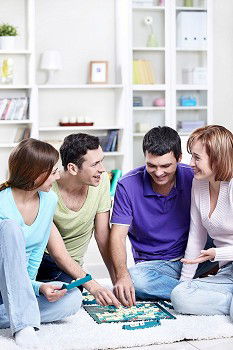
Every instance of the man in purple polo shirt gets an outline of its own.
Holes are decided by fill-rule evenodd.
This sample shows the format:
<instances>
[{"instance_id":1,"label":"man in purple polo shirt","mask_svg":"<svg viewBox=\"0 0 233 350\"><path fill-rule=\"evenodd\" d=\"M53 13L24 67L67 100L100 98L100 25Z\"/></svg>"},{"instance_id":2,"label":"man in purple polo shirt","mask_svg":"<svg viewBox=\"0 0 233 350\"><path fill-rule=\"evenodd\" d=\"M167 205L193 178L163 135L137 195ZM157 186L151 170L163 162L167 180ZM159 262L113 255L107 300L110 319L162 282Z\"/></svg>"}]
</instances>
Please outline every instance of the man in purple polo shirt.
<instances>
[{"instance_id":1,"label":"man in purple polo shirt","mask_svg":"<svg viewBox=\"0 0 233 350\"><path fill-rule=\"evenodd\" d=\"M146 165L132 170L118 181L111 221L112 227L110 238L111 255L115 271L114 292L118 299L123 305L128 306L135 304L135 291L137 297L144 300L157 298L170 299L171 290L178 284L182 265L180 260L184 255L188 237L190 217L191 190L193 175L192 169L188 166L180 163L182 154L180 137L176 131L168 127L157 127L150 130L145 136L143 142L143 150L145 157ZM126 263L126 238L128 234L131 243L133 255L136 265L128 270Z\"/></svg>"}]
</instances>

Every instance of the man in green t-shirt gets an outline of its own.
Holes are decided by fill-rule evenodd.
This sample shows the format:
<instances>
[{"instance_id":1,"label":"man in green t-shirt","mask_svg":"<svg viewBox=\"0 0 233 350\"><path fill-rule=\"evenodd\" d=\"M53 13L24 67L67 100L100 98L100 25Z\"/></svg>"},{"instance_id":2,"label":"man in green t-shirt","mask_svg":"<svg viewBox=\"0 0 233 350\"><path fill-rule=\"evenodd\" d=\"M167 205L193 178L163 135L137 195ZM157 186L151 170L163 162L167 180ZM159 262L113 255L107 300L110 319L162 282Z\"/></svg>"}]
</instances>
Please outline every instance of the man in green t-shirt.
<instances>
[{"instance_id":1,"label":"man in green t-shirt","mask_svg":"<svg viewBox=\"0 0 233 350\"><path fill-rule=\"evenodd\" d=\"M93 231L101 254L112 278L114 273L109 258L109 215L111 204L108 175L103 165L103 160L104 156L97 137L81 133L79 134L72 134L66 137L60 149L61 158L64 169L61 173L61 177L54 185L52 189L58 195L58 204L54 218L54 223L47 247L47 251L44 256L37 276L38 280L71 282L71 280L84 277L86 273L82 268L84 254L87 250ZM99 285L96 281L92 280L83 285L94 296L98 303L105 305L113 304L119 306L119 302L111 291Z\"/></svg>"}]
</instances>

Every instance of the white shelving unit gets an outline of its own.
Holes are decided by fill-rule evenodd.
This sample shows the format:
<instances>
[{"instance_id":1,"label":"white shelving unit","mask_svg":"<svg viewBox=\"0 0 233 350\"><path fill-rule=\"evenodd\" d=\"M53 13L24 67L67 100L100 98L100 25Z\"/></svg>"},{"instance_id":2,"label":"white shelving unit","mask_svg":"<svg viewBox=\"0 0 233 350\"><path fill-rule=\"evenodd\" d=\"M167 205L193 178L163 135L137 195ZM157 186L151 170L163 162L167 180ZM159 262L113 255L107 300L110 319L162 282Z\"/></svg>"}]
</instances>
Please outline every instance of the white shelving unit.
<instances>
[{"instance_id":1,"label":"white shelving unit","mask_svg":"<svg viewBox=\"0 0 233 350\"><path fill-rule=\"evenodd\" d=\"M39 0L13 0L2 2L0 20L17 26L19 33L15 50L7 51L0 51L0 60L4 57L12 57L15 63L14 85L0 85L0 98L28 96L30 100L28 119L23 121L0 121L0 154L1 160L0 181L5 180L8 155L15 145L14 137L19 127L30 127L32 137L50 141L58 147L64 137L72 132L86 132L97 136L106 134L108 130L119 129L118 151L105 153L107 169L120 168L125 172L136 166L143 164L142 143L145 128L161 125L167 125L177 129L182 120L202 120L211 124L213 112L212 81L213 77L212 48L212 0L193 0L194 7L183 7L183 0L165 0L165 6L157 6L159 2L155 0L155 6L133 6L133 0L90 0L80 1L72 0L67 7L67 0ZM207 35L208 39L206 48L181 47L176 44L177 16L181 11L192 12L206 12L208 17L207 26ZM45 85L45 72L40 70L40 59L42 52L51 49L60 50L63 62L63 69L55 74L54 84ZM155 84L132 84L132 61L138 59L151 61L155 76ZM90 61L104 61L108 61L109 73L108 84L88 84L88 66ZM207 68L207 84L187 84L182 79L182 69L188 66L192 68L198 66ZM87 121L95 122L92 127L59 127L59 121L64 117L72 118L85 116ZM153 28L157 41L157 47L147 47L149 28L142 23L147 15L153 17ZM179 106L180 96L195 96L198 102L196 106L191 107ZM133 106L133 96L140 96L143 100L143 106ZM154 106L153 102L157 98L165 98L165 106ZM184 146L189 133L183 130L180 134ZM137 126L144 124L143 131Z\"/></svg>"},{"instance_id":2,"label":"white shelving unit","mask_svg":"<svg viewBox=\"0 0 233 350\"><path fill-rule=\"evenodd\" d=\"M23 120L0 120L0 140L1 138L0 149L1 164L0 173L0 181L4 181L7 176L7 163L9 155L12 150L17 144L15 141L15 137L19 128L23 129L27 127L31 128L31 135L35 137L37 128L37 118L35 106L36 102L35 97L35 87L34 74L35 70L34 29L35 24L34 17L34 0L22 0L18 1L3 2L1 5L1 11L0 18L1 22L6 22L16 26L20 35L16 37L16 44L14 50L0 50L0 66L3 59L6 58L12 58L14 62L14 80L12 85L0 84L0 98L8 98L29 97L29 105L27 119Z\"/></svg>"},{"instance_id":3,"label":"white shelving unit","mask_svg":"<svg viewBox=\"0 0 233 350\"><path fill-rule=\"evenodd\" d=\"M161 7L157 6L149 7L131 5L133 35L131 51L133 59L151 60L154 70L156 84L152 85L131 85L133 95L143 98L143 106L132 107L132 124L134 144L134 166L138 166L144 163L144 157L142 151L142 139L145 134L140 128L144 130L159 125L167 125L178 130L182 140L184 159L185 163L189 161L189 157L186 152L185 144L191 131L183 130L180 127L184 121L199 121L203 120L204 124L208 124L212 123L213 107L212 87L213 73L213 57L212 30L213 20L212 7L213 5L211 0L193 0L193 7L184 7L184 0L175 0L173 1L165 0L165 6ZM177 16L184 11L190 13L190 12L207 13L207 47L182 47L177 45ZM204 67L207 71L207 79L206 84L198 84L186 83L182 78L182 69L187 68L192 69L196 67ZM158 46L154 47L146 47L148 33L147 28L143 23L145 18L149 16L153 18L153 31L156 37ZM198 103L194 106L184 106L180 105L180 99L182 96L189 97L195 97ZM154 106L153 103L156 98L165 98L165 107Z\"/></svg>"},{"instance_id":4,"label":"white shelving unit","mask_svg":"<svg viewBox=\"0 0 233 350\"><path fill-rule=\"evenodd\" d=\"M129 102L128 92L129 78L123 73L128 71L128 63L125 57L127 42L122 41L122 28L128 27L128 2L124 0L101 0L101 7L99 0L88 0L83 3L72 0L73 9L63 16L67 9L67 4L66 0L61 0L57 8L57 1L53 0L48 4L47 0L43 0L36 4L36 16L41 26L46 25L51 17L44 9L55 11L51 36L46 41L46 47L44 41L45 29L41 30L36 27L36 49L37 59L44 50L55 46L61 53L63 61L70 64L63 64L63 70L54 85L43 85L43 72L37 71L36 77L38 85L38 135L40 139L51 141L57 148L65 136L71 133L84 132L98 136L105 136L109 130L118 129L118 148L116 152L105 152L105 165L108 170L118 168L125 172L130 169L132 156L126 150L131 150L129 125L127 121L129 114L127 110ZM87 83L89 61L108 61L109 77L107 84L91 84ZM88 122L94 122L93 126L81 127L59 127L59 122L63 117L83 119L83 115ZM58 36L64 36L62 25L63 23L69 32L74 32L72 45L59 41ZM101 21L101 30L98 30ZM106 17L105 11L110 16ZM104 12L100 7L105 8Z\"/></svg>"},{"instance_id":5,"label":"white shelving unit","mask_svg":"<svg viewBox=\"0 0 233 350\"><path fill-rule=\"evenodd\" d=\"M103 6L100 6L99 0L88 0L83 3L72 0L68 7L66 0L59 0L59 7L56 0L42 0L38 2L34 0L15 0L5 3L1 10L0 20L14 25L18 28L19 34L15 50L0 50L0 57L11 57L15 60L14 73L14 83L10 85L0 85L0 98L28 96L30 98L29 119L21 121L0 121L0 134L5 135L1 139L0 148L1 164L0 181L5 181L7 170L7 160L12 149L16 144L13 139L19 127L30 127L32 137L50 141L58 148L64 137L71 133L84 132L98 136L107 134L109 130L119 129L118 142L118 148L116 152L105 152L105 163L108 170L120 167L126 173L132 166L132 150L129 126L129 84L130 78L128 70L130 61L125 59L128 54L127 49L129 40L122 42L123 28L129 28L128 22L129 4L126 0L101 0ZM60 51L63 59L63 71L58 73L53 85L43 85L45 75L40 69L40 57L42 52L50 49L56 49ZM87 84L88 79L89 61L99 61L108 60L109 72L108 84ZM59 122L64 116L70 118L75 116L85 116L87 121L95 122L93 126L67 127L59 127ZM94 25L99 26L100 20L102 29L93 31ZM66 34L73 33L73 38L66 39ZM102 7L109 12L109 19L105 14ZM67 33L63 33L66 26Z\"/></svg>"}]
</instances>

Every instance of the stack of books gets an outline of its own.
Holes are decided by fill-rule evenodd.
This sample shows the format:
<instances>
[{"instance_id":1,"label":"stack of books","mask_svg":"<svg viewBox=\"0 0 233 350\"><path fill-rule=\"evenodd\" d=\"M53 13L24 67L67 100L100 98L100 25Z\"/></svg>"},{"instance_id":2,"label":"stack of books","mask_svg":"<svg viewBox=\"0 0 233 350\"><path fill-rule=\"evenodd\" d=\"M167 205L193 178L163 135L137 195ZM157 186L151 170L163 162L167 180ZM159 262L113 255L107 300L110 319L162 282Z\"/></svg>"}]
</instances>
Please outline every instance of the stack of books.
<instances>
[{"instance_id":1,"label":"stack of books","mask_svg":"<svg viewBox=\"0 0 233 350\"><path fill-rule=\"evenodd\" d=\"M25 98L6 98L0 99L0 119L3 120L20 120L27 119L28 102L28 98L24 97Z\"/></svg>"},{"instance_id":2,"label":"stack of books","mask_svg":"<svg viewBox=\"0 0 233 350\"><path fill-rule=\"evenodd\" d=\"M100 144L104 152L113 152L117 151L118 137L118 130L108 130L108 132L106 136L99 136Z\"/></svg>"},{"instance_id":3,"label":"stack of books","mask_svg":"<svg viewBox=\"0 0 233 350\"><path fill-rule=\"evenodd\" d=\"M154 74L152 66L151 61L145 60L133 60L133 84L155 84L155 81Z\"/></svg>"}]
</instances>

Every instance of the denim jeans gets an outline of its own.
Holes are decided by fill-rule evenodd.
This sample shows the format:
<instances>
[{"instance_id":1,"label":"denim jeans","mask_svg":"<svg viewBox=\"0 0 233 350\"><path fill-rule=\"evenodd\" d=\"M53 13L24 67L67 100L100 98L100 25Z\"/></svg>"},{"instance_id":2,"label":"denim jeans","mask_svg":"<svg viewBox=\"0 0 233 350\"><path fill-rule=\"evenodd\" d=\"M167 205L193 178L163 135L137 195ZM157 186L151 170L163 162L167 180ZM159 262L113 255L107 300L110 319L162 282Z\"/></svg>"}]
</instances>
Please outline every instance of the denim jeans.
<instances>
[{"instance_id":1,"label":"denim jeans","mask_svg":"<svg viewBox=\"0 0 233 350\"><path fill-rule=\"evenodd\" d=\"M214 276L182 282L172 291L171 296L172 303L176 311L183 314L204 315L230 315L231 320L233 321L233 305L232 301L233 287L233 264L229 263L224 267Z\"/></svg>"},{"instance_id":2,"label":"denim jeans","mask_svg":"<svg viewBox=\"0 0 233 350\"><path fill-rule=\"evenodd\" d=\"M70 291L62 298L55 302L51 303L42 295L38 296L35 295L27 270L27 266L25 244L25 239L22 231L15 221L11 220L3 220L0 224L0 310L0 328L11 328L12 334L28 326L39 328L41 322L50 322L60 320L77 312L81 305L81 292L76 288ZM61 285L61 282L55 282L56 285Z\"/></svg>"},{"instance_id":3,"label":"denim jeans","mask_svg":"<svg viewBox=\"0 0 233 350\"><path fill-rule=\"evenodd\" d=\"M67 274L58 267L54 260L49 254L45 253L44 254L38 271L37 278L35 278L39 281L45 281L43 282L53 281L57 281L55 280L62 281L68 283L69 283L74 279L69 275Z\"/></svg>"},{"instance_id":4,"label":"denim jeans","mask_svg":"<svg viewBox=\"0 0 233 350\"><path fill-rule=\"evenodd\" d=\"M136 295L137 298L144 300L150 300L162 298L163 299L170 299L170 295L173 288L174 288L178 285L182 264L180 261L170 262L172 261L157 260L149 261L137 263L137 264L129 269L130 274L133 281Z\"/></svg>"},{"instance_id":5,"label":"denim jeans","mask_svg":"<svg viewBox=\"0 0 233 350\"><path fill-rule=\"evenodd\" d=\"M130 274L134 284L136 296L138 299L147 300L155 300L160 298L162 299L169 300L171 295L171 291L179 284L180 274L181 276L182 263L179 261L153 260L138 263L134 266L129 269ZM218 263L214 262L206 261L198 266L195 276L196 278L209 271L214 267L218 266ZM212 239L208 236L206 244L204 249L207 249L214 246Z\"/></svg>"}]
</instances>

